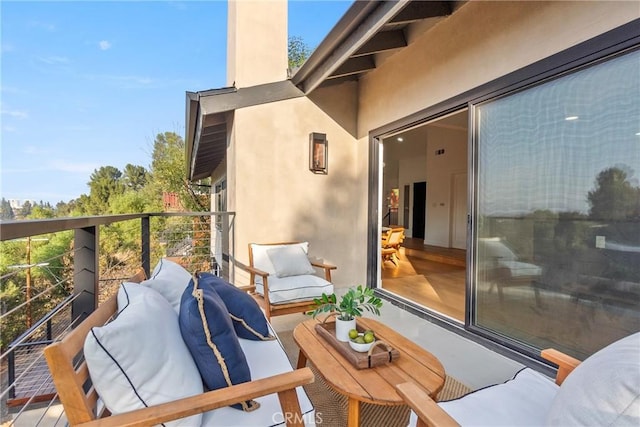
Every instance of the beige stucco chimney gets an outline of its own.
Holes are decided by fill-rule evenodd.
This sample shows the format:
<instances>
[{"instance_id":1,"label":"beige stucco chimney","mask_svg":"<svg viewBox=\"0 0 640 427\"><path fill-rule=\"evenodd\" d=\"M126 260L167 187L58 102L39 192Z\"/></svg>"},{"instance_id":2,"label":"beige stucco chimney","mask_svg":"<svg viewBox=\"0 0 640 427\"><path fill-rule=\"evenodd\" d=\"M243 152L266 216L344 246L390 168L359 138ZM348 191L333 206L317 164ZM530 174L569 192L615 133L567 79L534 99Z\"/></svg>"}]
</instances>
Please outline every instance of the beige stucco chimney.
<instances>
[{"instance_id":1,"label":"beige stucco chimney","mask_svg":"<svg viewBox=\"0 0 640 427\"><path fill-rule=\"evenodd\" d=\"M286 80L288 63L287 4L287 0L229 0L228 5L227 70L227 85L231 86L235 83L235 87L247 87L267 83Z\"/></svg>"}]
</instances>

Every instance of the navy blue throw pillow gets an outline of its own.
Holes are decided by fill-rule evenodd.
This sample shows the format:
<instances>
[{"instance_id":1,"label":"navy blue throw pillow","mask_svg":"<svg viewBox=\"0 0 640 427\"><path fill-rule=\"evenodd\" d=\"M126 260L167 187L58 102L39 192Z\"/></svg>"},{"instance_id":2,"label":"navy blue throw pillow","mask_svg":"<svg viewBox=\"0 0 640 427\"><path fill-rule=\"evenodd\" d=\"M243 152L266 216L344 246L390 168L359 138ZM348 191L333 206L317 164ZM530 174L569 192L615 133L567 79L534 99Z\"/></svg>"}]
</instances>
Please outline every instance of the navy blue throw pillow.
<instances>
[{"instance_id":1,"label":"navy blue throw pillow","mask_svg":"<svg viewBox=\"0 0 640 427\"><path fill-rule=\"evenodd\" d=\"M211 285L223 301L233 321L234 328L238 337L257 341L275 339L270 333L265 316L257 303L250 295L234 286L223 279L210 273L204 272L200 272L198 278L203 287L204 284Z\"/></svg>"},{"instance_id":2,"label":"navy blue throw pillow","mask_svg":"<svg viewBox=\"0 0 640 427\"><path fill-rule=\"evenodd\" d=\"M192 279L182 295L179 316L179 325L182 336L197 366L206 387L211 390L218 389L245 382L251 381L251 374L246 358L238 340L226 307L224 303L213 287L196 279ZM247 401L232 406L247 411L256 410L260 403L253 401Z\"/></svg>"}]
</instances>

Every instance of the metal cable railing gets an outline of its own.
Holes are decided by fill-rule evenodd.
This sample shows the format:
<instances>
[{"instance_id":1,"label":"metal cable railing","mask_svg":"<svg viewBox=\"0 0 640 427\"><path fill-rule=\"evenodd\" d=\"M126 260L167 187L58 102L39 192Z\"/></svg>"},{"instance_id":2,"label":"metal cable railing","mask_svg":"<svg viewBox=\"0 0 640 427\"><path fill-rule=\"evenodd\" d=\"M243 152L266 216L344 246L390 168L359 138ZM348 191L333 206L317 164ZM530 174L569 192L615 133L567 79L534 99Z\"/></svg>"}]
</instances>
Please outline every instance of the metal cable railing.
<instances>
[{"instance_id":1,"label":"metal cable railing","mask_svg":"<svg viewBox=\"0 0 640 427\"><path fill-rule=\"evenodd\" d=\"M23 265L21 260L15 271L0 271L0 331L2 335L2 347L0 351L0 361L2 368L2 387L0 391L0 425L6 425L65 425L66 419L57 398L43 353L45 346L60 339L90 313L87 301L103 302L117 291L119 284L127 279L142 266L149 272L162 257L174 258L192 270L204 270L223 273L223 268L232 255L229 250L229 231L221 229L218 221L214 222L210 213L202 214L148 214L88 218L89 222L96 222L96 232L101 234L99 247L77 243L85 240L76 238L72 249L66 249L55 255L38 256L33 252ZM78 220L77 225L65 229L73 220L54 224L50 227L48 222L38 222L35 227L42 241L52 239L53 235L46 232L69 232L81 227L84 233L87 229L87 220ZM111 223L125 224L129 221L144 222L146 217L149 233L145 235L145 226L126 226L134 232L135 239L127 244L118 241L114 229L108 229ZM23 222L15 221L16 231L8 228L6 223L1 224L3 233L0 239L4 245L8 235L18 236L16 241L28 241L30 229L23 228ZM98 254L97 274L82 268L78 270L77 257L85 259L95 250ZM78 288L78 281L86 282L86 274L95 274L96 289ZM29 286L32 293L26 294L26 280L30 280ZM37 243L40 247L49 243Z\"/></svg>"}]
</instances>

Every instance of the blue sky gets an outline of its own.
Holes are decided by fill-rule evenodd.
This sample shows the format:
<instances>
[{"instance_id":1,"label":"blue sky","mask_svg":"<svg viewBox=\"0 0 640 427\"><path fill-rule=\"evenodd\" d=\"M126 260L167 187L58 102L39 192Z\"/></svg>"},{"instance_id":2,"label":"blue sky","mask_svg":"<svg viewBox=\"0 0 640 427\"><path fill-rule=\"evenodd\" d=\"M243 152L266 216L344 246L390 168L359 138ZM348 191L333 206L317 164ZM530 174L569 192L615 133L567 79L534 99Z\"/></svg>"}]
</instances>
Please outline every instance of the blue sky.
<instances>
[{"instance_id":1,"label":"blue sky","mask_svg":"<svg viewBox=\"0 0 640 427\"><path fill-rule=\"evenodd\" d=\"M227 5L225 1L52 1L40 2L3 0L0 4L1 27L0 122L0 198L51 202L68 201L89 192L87 184L93 171L102 166L115 166L122 170L127 163L149 167L153 141L157 133L172 131L184 136L185 92L224 87L226 82L226 19ZM311 48L317 46L350 5L352 1L290 1L289 6L289 35L302 37Z\"/></svg>"}]
</instances>

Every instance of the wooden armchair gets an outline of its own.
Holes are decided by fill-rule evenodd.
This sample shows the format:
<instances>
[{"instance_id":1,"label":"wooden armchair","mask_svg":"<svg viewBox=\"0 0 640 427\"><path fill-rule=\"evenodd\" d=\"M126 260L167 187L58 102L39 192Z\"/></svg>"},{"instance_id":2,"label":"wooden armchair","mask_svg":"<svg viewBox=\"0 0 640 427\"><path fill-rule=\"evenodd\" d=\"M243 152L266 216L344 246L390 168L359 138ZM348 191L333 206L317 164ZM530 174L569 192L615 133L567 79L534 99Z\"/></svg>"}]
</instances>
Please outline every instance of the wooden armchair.
<instances>
[{"instance_id":1,"label":"wooden armchair","mask_svg":"<svg viewBox=\"0 0 640 427\"><path fill-rule=\"evenodd\" d=\"M59 399L63 406L70 426L150 426L187 417L273 393L277 393L283 412L292 414L291 420L287 418L287 425L302 425L303 420L295 388L313 382L313 373L307 368L301 369L208 392L190 397L121 414L112 415L98 404L98 395L91 383L88 368L83 356L83 346L86 336L94 326L104 325L113 317L117 309L117 297L114 295L61 340L49 345L44 351ZM128 281L140 283L145 277L143 269Z\"/></svg>"},{"instance_id":2,"label":"wooden armchair","mask_svg":"<svg viewBox=\"0 0 640 427\"><path fill-rule=\"evenodd\" d=\"M451 427L459 425L457 421L433 400L431 399L426 391L420 388L415 383L407 382L396 386L398 392L417 416L417 420L416 427L437 426ZM541 356L545 359L559 366L556 377L556 384L561 385L565 378L580 364L579 360L553 349L546 349L541 352ZM504 404L501 402L494 402L498 405ZM463 397L457 401L465 400Z\"/></svg>"},{"instance_id":3,"label":"wooden armchair","mask_svg":"<svg viewBox=\"0 0 640 427\"><path fill-rule=\"evenodd\" d=\"M399 251L404 238L404 228L400 227L395 227L388 230L386 234L382 236L381 245L382 267L384 268L385 262L389 261L394 264L395 267L398 267L399 261Z\"/></svg>"},{"instance_id":4,"label":"wooden armchair","mask_svg":"<svg viewBox=\"0 0 640 427\"><path fill-rule=\"evenodd\" d=\"M314 307L313 299L319 297L324 293L329 294L333 293L333 286L331 282L331 271L336 269L336 266L322 263L311 260L307 257L308 247L308 242L286 242L282 243L267 243L263 244L253 243L248 244L249 254L249 266L237 265L250 274L250 285L253 289L252 295L264 310L268 320L273 316L311 311ZM316 277L314 268L323 269L324 278ZM279 259L273 257L279 254Z\"/></svg>"}]
</instances>

